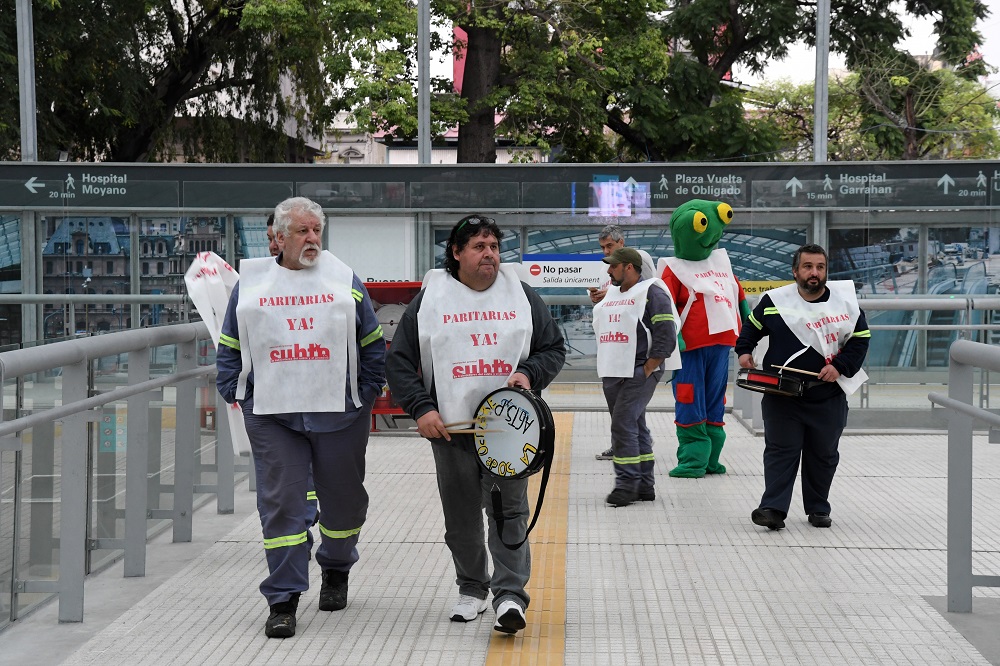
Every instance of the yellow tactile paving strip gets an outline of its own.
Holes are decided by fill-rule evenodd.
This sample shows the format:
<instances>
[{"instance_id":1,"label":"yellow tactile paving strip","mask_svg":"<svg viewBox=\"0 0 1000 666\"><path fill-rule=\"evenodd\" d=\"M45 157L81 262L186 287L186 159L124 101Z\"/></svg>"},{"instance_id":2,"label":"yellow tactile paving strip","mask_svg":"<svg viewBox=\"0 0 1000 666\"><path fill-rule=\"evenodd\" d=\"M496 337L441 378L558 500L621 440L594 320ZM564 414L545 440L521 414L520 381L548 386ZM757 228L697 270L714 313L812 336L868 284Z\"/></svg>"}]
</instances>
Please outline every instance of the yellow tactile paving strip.
<instances>
[{"instance_id":1,"label":"yellow tactile paving strip","mask_svg":"<svg viewBox=\"0 0 1000 666\"><path fill-rule=\"evenodd\" d=\"M485 664L489 666L527 664L542 666L548 664L561 666L564 662L566 611L566 555L568 524L568 507L573 413L555 413L554 418L556 435L555 454L545 496L542 513L530 537L532 564L531 577L527 588L531 601L526 613L526 628L512 637L493 631ZM542 474L536 474L531 479L529 486L529 503L534 507Z\"/></svg>"}]
</instances>

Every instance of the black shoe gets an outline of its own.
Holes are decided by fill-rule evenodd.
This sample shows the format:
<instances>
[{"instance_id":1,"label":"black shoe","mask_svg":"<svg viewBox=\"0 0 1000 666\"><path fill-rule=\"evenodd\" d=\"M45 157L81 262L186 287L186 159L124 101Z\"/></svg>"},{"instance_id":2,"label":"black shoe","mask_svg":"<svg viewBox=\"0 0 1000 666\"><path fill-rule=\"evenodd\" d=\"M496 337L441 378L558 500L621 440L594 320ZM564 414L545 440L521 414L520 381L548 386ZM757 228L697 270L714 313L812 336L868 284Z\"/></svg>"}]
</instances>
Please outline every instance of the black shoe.
<instances>
[{"instance_id":1,"label":"black shoe","mask_svg":"<svg viewBox=\"0 0 1000 666\"><path fill-rule=\"evenodd\" d=\"M656 497L654 489L644 490L640 490L637 495L638 501L654 501Z\"/></svg>"},{"instance_id":2,"label":"black shoe","mask_svg":"<svg viewBox=\"0 0 1000 666\"><path fill-rule=\"evenodd\" d=\"M820 528L829 528L832 524L832 519L828 513L819 512L815 513L809 514L808 518L808 522L815 527Z\"/></svg>"},{"instance_id":3,"label":"black shoe","mask_svg":"<svg viewBox=\"0 0 1000 666\"><path fill-rule=\"evenodd\" d=\"M265 625L265 635L269 638L286 638L294 636L296 627L296 614L299 597L299 594L294 594L288 601L276 603L270 606L270 614Z\"/></svg>"},{"instance_id":4,"label":"black shoe","mask_svg":"<svg viewBox=\"0 0 1000 666\"><path fill-rule=\"evenodd\" d=\"M613 460L613 452L612 448L609 448L604 451L600 453L595 455L595 460Z\"/></svg>"},{"instance_id":5,"label":"black shoe","mask_svg":"<svg viewBox=\"0 0 1000 666\"><path fill-rule=\"evenodd\" d=\"M606 500L607 504L617 507L627 506L639 499L637 493L620 488L616 488L607 496Z\"/></svg>"},{"instance_id":6,"label":"black shoe","mask_svg":"<svg viewBox=\"0 0 1000 666\"><path fill-rule=\"evenodd\" d=\"M752 511L751 518L754 524L766 527L772 530L778 530L785 527L784 520L780 512L774 509L766 508L759 508Z\"/></svg>"},{"instance_id":7,"label":"black shoe","mask_svg":"<svg viewBox=\"0 0 1000 666\"><path fill-rule=\"evenodd\" d=\"M344 609L347 603L348 587L348 573L334 570L323 570L322 575L322 584L319 596L319 611L336 611Z\"/></svg>"}]
</instances>

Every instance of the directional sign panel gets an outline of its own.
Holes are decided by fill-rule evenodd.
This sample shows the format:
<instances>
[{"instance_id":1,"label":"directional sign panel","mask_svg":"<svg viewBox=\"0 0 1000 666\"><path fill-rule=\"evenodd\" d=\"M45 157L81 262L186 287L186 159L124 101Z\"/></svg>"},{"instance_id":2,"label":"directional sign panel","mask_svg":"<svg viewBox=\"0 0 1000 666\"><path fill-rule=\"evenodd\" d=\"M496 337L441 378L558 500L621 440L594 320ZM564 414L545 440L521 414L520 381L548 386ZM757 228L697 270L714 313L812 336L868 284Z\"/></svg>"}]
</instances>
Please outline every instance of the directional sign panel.
<instances>
[{"instance_id":1,"label":"directional sign panel","mask_svg":"<svg viewBox=\"0 0 1000 666\"><path fill-rule=\"evenodd\" d=\"M289 182L257 181L207 181L195 182L185 181L183 185L184 206L190 208L273 208L276 204L293 195L293 184Z\"/></svg>"},{"instance_id":2,"label":"directional sign panel","mask_svg":"<svg viewBox=\"0 0 1000 666\"><path fill-rule=\"evenodd\" d=\"M315 201L325 208L405 208L406 182L357 182L329 181L327 182L301 182L297 184L297 195L307 197Z\"/></svg>"},{"instance_id":3,"label":"directional sign panel","mask_svg":"<svg viewBox=\"0 0 1000 666\"><path fill-rule=\"evenodd\" d=\"M656 208L673 208L691 199L702 199L725 202L736 208L747 207L748 180L741 175L735 174L722 168L715 170L690 168L682 172L660 173L658 178L651 182L651 195L652 205Z\"/></svg>"},{"instance_id":4,"label":"directional sign panel","mask_svg":"<svg viewBox=\"0 0 1000 666\"><path fill-rule=\"evenodd\" d=\"M870 196L869 205L879 207L896 207L920 205L966 207L988 205L989 197L988 183L986 177L953 177L945 172L938 178L919 178L891 181L891 187L881 188Z\"/></svg>"},{"instance_id":5,"label":"directional sign panel","mask_svg":"<svg viewBox=\"0 0 1000 666\"><path fill-rule=\"evenodd\" d=\"M822 179L800 178L794 175L784 180L755 180L752 185L752 208L776 207L819 208L852 207L862 207L866 205L866 199L872 188L869 180L841 179L825 173Z\"/></svg>"},{"instance_id":6,"label":"directional sign panel","mask_svg":"<svg viewBox=\"0 0 1000 666\"><path fill-rule=\"evenodd\" d=\"M520 205L520 188L518 182L411 182L410 187L410 207L418 208L497 209L517 209Z\"/></svg>"},{"instance_id":7,"label":"directional sign panel","mask_svg":"<svg viewBox=\"0 0 1000 666\"><path fill-rule=\"evenodd\" d=\"M63 182L59 180L42 180L32 177L31 179L9 180L0 180L0 202L5 206L44 206L59 205Z\"/></svg>"}]
</instances>

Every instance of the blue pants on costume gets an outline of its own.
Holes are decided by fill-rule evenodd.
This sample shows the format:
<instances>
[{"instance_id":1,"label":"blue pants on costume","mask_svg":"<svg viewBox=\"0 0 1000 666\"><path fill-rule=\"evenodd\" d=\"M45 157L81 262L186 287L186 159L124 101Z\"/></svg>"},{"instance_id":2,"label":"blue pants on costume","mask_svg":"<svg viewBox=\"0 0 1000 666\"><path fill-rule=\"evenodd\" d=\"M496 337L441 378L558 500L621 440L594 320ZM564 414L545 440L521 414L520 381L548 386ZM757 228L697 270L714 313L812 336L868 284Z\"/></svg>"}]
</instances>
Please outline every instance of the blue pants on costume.
<instances>
[{"instance_id":1,"label":"blue pants on costume","mask_svg":"<svg viewBox=\"0 0 1000 666\"><path fill-rule=\"evenodd\" d=\"M802 496L805 513L830 513L829 493L839 461L839 440L846 425L848 413L847 397L843 393L825 400L815 401L765 394L761 402L765 436L765 447L763 455L765 488L760 504L760 508L773 508L787 515L791 501L794 483L801 459Z\"/></svg>"},{"instance_id":2,"label":"blue pants on costume","mask_svg":"<svg viewBox=\"0 0 1000 666\"><path fill-rule=\"evenodd\" d=\"M288 600L292 594L308 590L309 531L303 517L307 515L307 492L311 467L317 497L323 509L319 524L320 544L316 552L316 559L321 568L347 572L359 558L357 547L360 531L366 518L369 497L363 485L365 474L365 458L370 426L369 410L360 411L350 426L334 432L301 432L288 428L272 416L255 414L244 408L244 418L255 460L259 460L257 490L269 574L259 586L269 605Z\"/></svg>"},{"instance_id":3,"label":"blue pants on costume","mask_svg":"<svg viewBox=\"0 0 1000 666\"><path fill-rule=\"evenodd\" d=\"M675 402L675 423L683 427L695 425L706 422L710 425L723 425L725 406L725 395L728 381L730 346L714 345L681 352L682 367L675 372L673 383Z\"/></svg>"},{"instance_id":4,"label":"blue pants on costume","mask_svg":"<svg viewBox=\"0 0 1000 666\"><path fill-rule=\"evenodd\" d=\"M615 477L615 487L632 492L648 491L654 488L654 463L651 435L645 420L645 410L655 391L657 384L665 372L659 369L646 378L642 365L635 367L633 378L607 377L602 379L603 389L611 416L611 439Z\"/></svg>"}]
</instances>

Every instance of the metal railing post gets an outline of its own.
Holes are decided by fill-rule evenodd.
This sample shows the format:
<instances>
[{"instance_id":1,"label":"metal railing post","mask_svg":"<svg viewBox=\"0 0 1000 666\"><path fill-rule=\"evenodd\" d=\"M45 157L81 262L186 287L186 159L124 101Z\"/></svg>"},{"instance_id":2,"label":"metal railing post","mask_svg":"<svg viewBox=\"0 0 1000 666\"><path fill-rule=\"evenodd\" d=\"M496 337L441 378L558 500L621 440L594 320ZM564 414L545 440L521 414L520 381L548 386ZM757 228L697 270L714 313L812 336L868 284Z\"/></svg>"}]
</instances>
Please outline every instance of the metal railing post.
<instances>
[{"instance_id":1,"label":"metal railing post","mask_svg":"<svg viewBox=\"0 0 1000 666\"><path fill-rule=\"evenodd\" d=\"M128 443L126 455L125 543L124 572L125 577L145 576L147 515L149 508L149 485L147 472L149 463L149 410L150 396L148 392L127 398L127 423ZM149 380L149 349L128 352L128 384L133 385Z\"/></svg>"},{"instance_id":2,"label":"metal railing post","mask_svg":"<svg viewBox=\"0 0 1000 666\"><path fill-rule=\"evenodd\" d=\"M948 436L947 510L947 554L948 612L971 612L972 602L972 492L973 454L972 446L973 418L950 408L948 412L949 425ZM971 405L973 396L973 367L950 358L948 398Z\"/></svg>"},{"instance_id":3,"label":"metal railing post","mask_svg":"<svg viewBox=\"0 0 1000 666\"><path fill-rule=\"evenodd\" d=\"M176 392L175 429L173 535L173 542L190 542L192 538L192 519L196 461L200 432L196 403L199 380L191 379L178 383ZM197 341L189 341L177 344L177 372L195 368L197 364Z\"/></svg>"},{"instance_id":4,"label":"metal railing post","mask_svg":"<svg viewBox=\"0 0 1000 666\"><path fill-rule=\"evenodd\" d=\"M88 473L90 414L80 413L62 419L62 443L60 467L60 513L59 576L57 586L59 601L58 617L60 622L81 622L83 618L84 587L89 504L88 499ZM63 405L87 399L88 395L88 361L84 360L75 364L64 366L62 395Z\"/></svg>"},{"instance_id":5,"label":"metal railing post","mask_svg":"<svg viewBox=\"0 0 1000 666\"><path fill-rule=\"evenodd\" d=\"M210 390L215 396L215 415L216 439L215 452L216 456L217 500L217 513L222 514L230 514L235 512L235 455L231 442L230 426L227 412L229 407L213 385Z\"/></svg>"}]
</instances>

